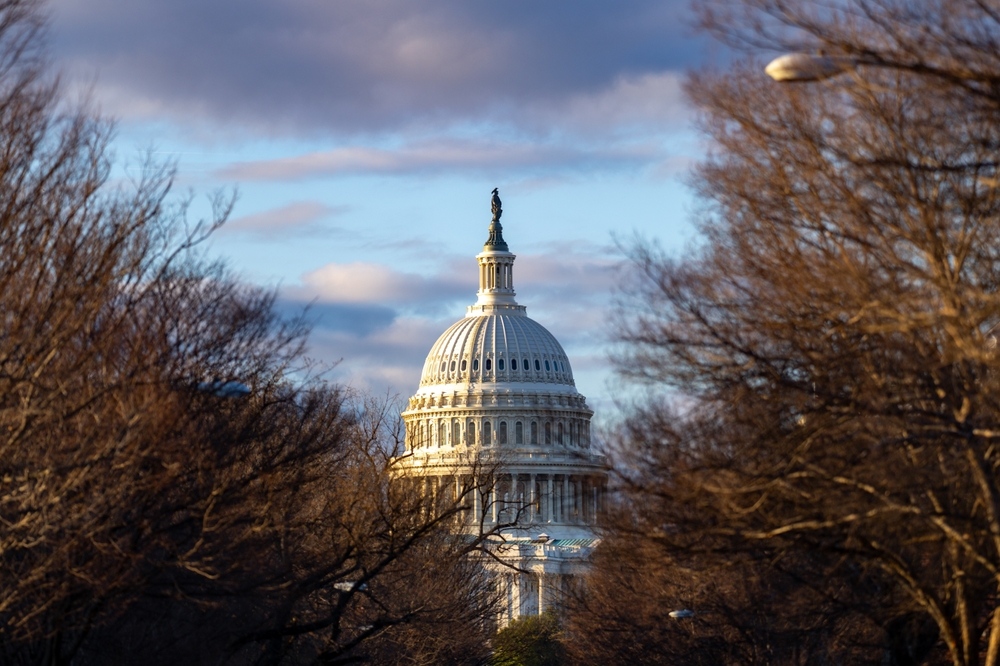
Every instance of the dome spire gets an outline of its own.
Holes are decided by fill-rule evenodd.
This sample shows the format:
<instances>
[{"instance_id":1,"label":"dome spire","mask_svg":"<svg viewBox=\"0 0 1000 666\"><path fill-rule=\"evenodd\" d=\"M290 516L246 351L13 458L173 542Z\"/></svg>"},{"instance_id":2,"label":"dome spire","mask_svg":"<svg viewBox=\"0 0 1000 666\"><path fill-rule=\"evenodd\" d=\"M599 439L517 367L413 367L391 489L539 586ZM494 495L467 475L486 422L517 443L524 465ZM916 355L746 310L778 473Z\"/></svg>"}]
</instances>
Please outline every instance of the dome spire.
<instances>
[{"instance_id":1,"label":"dome spire","mask_svg":"<svg viewBox=\"0 0 1000 666\"><path fill-rule=\"evenodd\" d=\"M492 192L491 206L493 217L489 227L489 236L483 248L483 252L498 251L508 252L509 248L502 236L502 226L499 221L502 214L502 205L498 193L498 188L494 188Z\"/></svg>"},{"instance_id":2,"label":"dome spire","mask_svg":"<svg viewBox=\"0 0 1000 666\"><path fill-rule=\"evenodd\" d=\"M478 316L487 311L503 310L513 314L524 314L525 307L516 303L513 282L513 263L516 256L511 253L502 235L502 227L499 221L502 214L501 202L496 187L492 193L492 208L493 218L489 228L489 237L483 247L483 251L476 257L479 264L479 289L476 303L468 308L467 316Z\"/></svg>"}]
</instances>

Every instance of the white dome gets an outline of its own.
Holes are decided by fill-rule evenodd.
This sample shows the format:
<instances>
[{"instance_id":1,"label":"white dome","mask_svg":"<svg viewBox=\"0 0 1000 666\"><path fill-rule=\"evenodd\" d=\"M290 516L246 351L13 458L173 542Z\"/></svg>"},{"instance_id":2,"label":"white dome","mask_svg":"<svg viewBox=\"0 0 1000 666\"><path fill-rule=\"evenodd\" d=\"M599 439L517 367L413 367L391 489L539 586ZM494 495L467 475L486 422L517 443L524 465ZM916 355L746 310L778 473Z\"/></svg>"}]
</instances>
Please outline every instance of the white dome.
<instances>
[{"instance_id":1,"label":"white dome","mask_svg":"<svg viewBox=\"0 0 1000 666\"><path fill-rule=\"evenodd\" d=\"M447 329L432 347L423 367L420 386L498 383L532 383L574 386L571 366L564 350L552 334L540 324L529 318L519 309L507 308L505 312L483 313L481 309L473 312Z\"/></svg>"}]
</instances>

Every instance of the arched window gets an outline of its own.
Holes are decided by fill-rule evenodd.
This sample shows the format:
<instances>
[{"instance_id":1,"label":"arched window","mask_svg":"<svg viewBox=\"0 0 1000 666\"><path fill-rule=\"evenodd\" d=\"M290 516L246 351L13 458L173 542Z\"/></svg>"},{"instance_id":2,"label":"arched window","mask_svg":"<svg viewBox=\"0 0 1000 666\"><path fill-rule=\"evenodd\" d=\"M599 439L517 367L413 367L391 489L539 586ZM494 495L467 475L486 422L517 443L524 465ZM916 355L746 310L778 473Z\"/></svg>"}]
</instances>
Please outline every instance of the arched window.
<instances>
[{"instance_id":1,"label":"arched window","mask_svg":"<svg viewBox=\"0 0 1000 666\"><path fill-rule=\"evenodd\" d=\"M498 370L502 372L505 368L505 363L503 358L499 358L501 359L498 359Z\"/></svg>"},{"instance_id":2,"label":"arched window","mask_svg":"<svg viewBox=\"0 0 1000 666\"><path fill-rule=\"evenodd\" d=\"M530 428L530 444L534 445L538 445L538 425L537 421L532 421Z\"/></svg>"},{"instance_id":3,"label":"arched window","mask_svg":"<svg viewBox=\"0 0 1000 666\"><path fill-rule=\"evenodd\" d=\"M442 361L440 369L441 372L444 372L446 369L446 361Z\"/></svg>"},{"instance_id":4,"label":"arched window","mask_svg":"<svg viewBox=\"0 0 1000 666\"><path fill-rule=\"evenodd\" d=\"M444 446L447 441L447 427L446 422L442 421L439 427L439 431L438 446Z\"/></svg>"},{"instance_id":5,"label":"arched window","mask_svg":"<svg viewBox=\"0 0 1000 666\"><path fill-rule=\"evenodd\" d=\"M520 445L524 444L523 437L523 423L519 421L515 423L515 444Z\"/></svg>"},{"instance_id":6,"label":"arched window","mask_svg":"<svg viewBox=\"0 0 1000 666\"><path fill-rule=\"evenodd\" d=\"M541 367L540 368L540 363L538 359L535 359L534 363L535 369L536 371L540 371ZM443 366L442 369L443 371Z\"/></svg>"},{"instance_id":7,"label":"arched window","mask_svg":"<svg viewBox=\"0 0 1000 666\"><path fill-rule=\"evenodd\" d=\"M473 360L473 365L472 367L474 372L478 372L479 368L479 362L478 358Z\"/></svg>"},{"instance_id":8,"label":"arched window","mask_svg":"<svg viewBox=\"0 0 1000 666\"><path fill-rule=\"evenodd\" d=\"M507 421L501 421L499 425L498 442L499 445L505 445L508 443L507 432Z\"/></svg>"},{"instance_id":9,"label":"arched window","mask_svg":"<svg viewBox=\"0 0 1000 666\"><path fill-rule=\"evenodd\" d=\"M530 369L529 361L526 357L523 361L522 368L526 371Z\"/></svg>"},{"instance_id":10,"label":"arched window","mask_svg":"<svg viewBox=\"0 0 1000 666\"><path fill-rule=\"evenodd\" d=\"M515 359L517 358L511 359L511 369L512 371L516 371L518 366L517 359Z\"/></svg>"},{"instance_id":11,"label":"arched window","mask_svg":"<svg viewBox=\"0 0 1000 666\"><path fill-rule=\"evenodd\" d=\"M467 362L464 358L461 363L461 371L464 372L466 371L467 367Z\"/></svg>"},{"instance_id":12,"label":"arched window","mask_svg":"<svg viewBox=\"0 0 1000 666\"><path fill-rule=\"evenodd\" d=\"M544 425L544 443L547 445L551 445L552 441L552 428L550 422L546 422Z\"/></svg>"},{"instance_id":13,"label":"arched window","mask_svg":"<svg viewBox=\"0 0 1000 666\"><path fill-rule=\"evenodd\" d=\"M450 368L451 372L454 372L456 368L456 361L452 360L454 361L451 361Z\"/></svg>"},{"instance_id":14,"label":"arched window","mask_svg":"<svg viewBox=\"0 0 1000 666\"><path fill-rule=\"evenodd\" d=\"M561 446L565 444L564 435L564 425L561 421L557 425L557 434L556 443Z\"/></svg>"},{"instance_id":15,"label":"arched window","mask_svg":"<svg viewBox=\"0 0 1000 666\"><path fill-rule=\"evenodd\" d=\"M545 369L546 371L550 371L550 365L548 360L545 360L544 365L545 363Z\"/></svg>"},{"instance_id":16,"label":"arched window","mask_svg":"<svg viewBox=\"0 0 1000 666\"><path fill-rule=\"evenodd\" d=\"M492 367L492 360L488 357L485 361L485 371L487 372L491 371Z\"/></svg>"},{"instance_id":17,"label":"arched window","mask_svg":"<svg viewBox=\"0 0 1000 666\"><path fill-rule=\"evenodd\" d=\"M475 431L476 429L474 421L470 420L467 424L466 437L466 442L467 446L475 446Z\"/></svg>"},{"instance_id":18,"label":"arched window","mask_svg":"<svg viewBox=\"0 0 1000 666\"><path fill-rule=\"evenodd\" d=\"M460 427L458 419L453 419L452 424L452 438L451 442L452 446L458 446L460 442Z\"/></svg>"},{"instance_id":19,"label":"arched window","mask_svg":"<svg viewBox=\"0 0 1000 666\"><path fill-rule=\"evenodd\" d=\"M492 433L491 424L489 420L485 420L483 423L482 433L483 445L486 446L490 446L492 443Z\"/></svg>"}]
</instances>

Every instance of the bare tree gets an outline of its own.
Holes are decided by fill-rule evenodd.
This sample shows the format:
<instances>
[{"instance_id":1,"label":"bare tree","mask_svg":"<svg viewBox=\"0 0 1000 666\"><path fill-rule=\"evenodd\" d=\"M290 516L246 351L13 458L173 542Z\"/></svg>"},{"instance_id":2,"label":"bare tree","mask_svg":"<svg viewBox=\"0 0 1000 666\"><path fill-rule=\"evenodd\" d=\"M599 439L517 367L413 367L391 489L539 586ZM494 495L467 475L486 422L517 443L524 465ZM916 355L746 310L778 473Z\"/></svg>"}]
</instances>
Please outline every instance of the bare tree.
<instances>
[{"instance_id":1,"label":"bare tree","mask_svg":"<svg viewBox=\"0 0 1000 666\"><path fill-rule=\"evenodd\" d=\"M189 225L183 203L172 202L170 168L143 165L137 180L117 185L110 178L110 122L64 103L38 40L45 23L35 0L0 1L0 412L0 657L6 663L80 664L136 661L174 663L345 663L375 659L388 641L405 644L403 625L440 623L479 646L493 595L465 556L481 547L485 534L453 535L453 518L469 510L476 483L449 497L428 498L398 479L394 467L402 435L392 404L347 394L312 377L301 355L306 331L300 320L284 321L274 313L274 293L241 284L199 253L199 243L227 217L232 200L217 196L212 219Z\"/></svg>"},{"instance_id":2,"label":"bare tree","mask_svg":"<svg viewBox=\"0 0 1000 666\"><path fill-rule=\"evenodd\" d=\"M646 537L665 558L699 556L701 563L748 557L791 563L790 571L818 592L830 587L823 581L872 581L873 618L882 635L871 648L915 663L996 664L1000 656L1000 482L996 444L1000 418L995 328L1000 320L998 240L1000 227L996 149L1000 142L1000 27L995 6L974 0L919 2L864 0L827 4L793 0L747 0L739 4L704 3L707 27L749 55L724 72L694 74L687 87L715 149L693 178L707 205L701 222L704 242L693 259L674 261L648 245L635 249L636 283L623 311L621 368L626 374L685 393L682 410L657 407L634 416L655 425L635 428L623 460L631 490L649 499ZM854 59L857 68L823 83L782 87L763 76L760 50L814 50ZM896 640L914 612L936 628L940 649L910 650L923 639ZM832 594L837 605L852 604L851 595Z\"/></svg>"}]
</instances>

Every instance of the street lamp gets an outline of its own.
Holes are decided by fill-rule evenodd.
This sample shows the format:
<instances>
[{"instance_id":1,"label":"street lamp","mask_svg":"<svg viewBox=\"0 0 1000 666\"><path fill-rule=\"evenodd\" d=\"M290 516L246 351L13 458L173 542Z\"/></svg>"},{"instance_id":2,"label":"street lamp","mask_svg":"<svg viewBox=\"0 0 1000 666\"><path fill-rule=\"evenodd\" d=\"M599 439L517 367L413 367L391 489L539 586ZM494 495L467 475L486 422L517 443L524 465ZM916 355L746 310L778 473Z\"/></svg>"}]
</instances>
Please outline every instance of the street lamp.
<instances>
[{"instance_id":1,"label":"street lamp","mask_svg":"<svg viewBox=\"0 0 1000 666\"><path fill-rule=\"evenodd\" d=\"M765 73L777 82L805 82L825 80L854 69L858 66L859 62L853 58L846 56L828 56L819 54L799 53L790 53L778 57L771 61L765 68Z\"/></svg>"}]
</instances>

